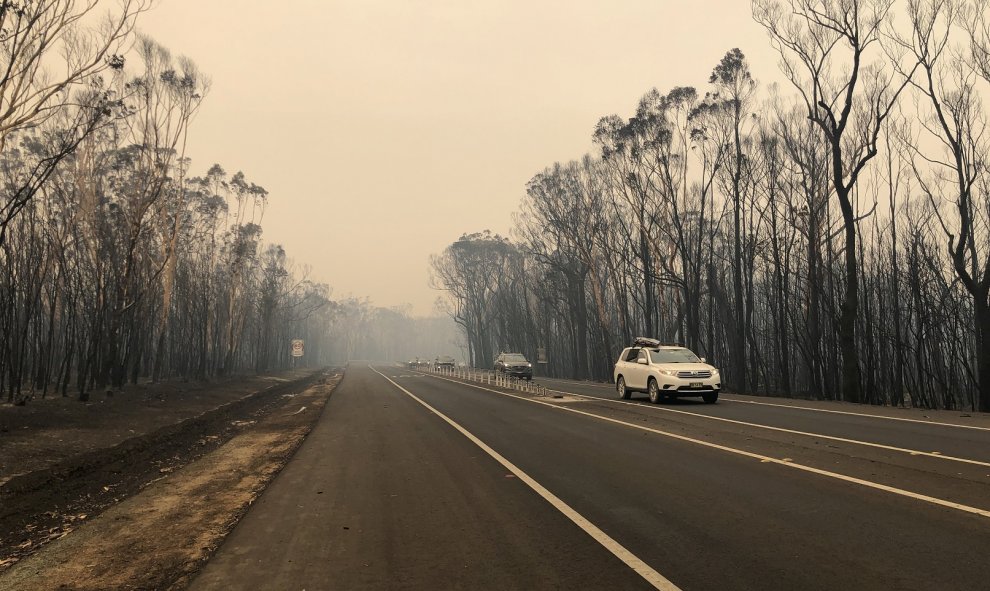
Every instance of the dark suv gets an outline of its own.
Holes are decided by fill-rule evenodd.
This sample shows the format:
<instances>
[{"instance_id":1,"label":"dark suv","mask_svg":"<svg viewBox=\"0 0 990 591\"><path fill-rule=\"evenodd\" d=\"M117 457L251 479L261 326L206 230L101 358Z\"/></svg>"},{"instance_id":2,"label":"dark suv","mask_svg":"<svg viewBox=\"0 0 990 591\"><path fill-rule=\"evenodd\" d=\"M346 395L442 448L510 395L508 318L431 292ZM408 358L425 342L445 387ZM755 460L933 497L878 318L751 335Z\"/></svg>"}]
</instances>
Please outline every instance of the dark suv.
<instances>
[{"instance_id":1,"label":"dark suv","mask_svg":"<svg viewBox=\"0 0 990 591\"><path fill-rule=\"evenodd\" d=\"M532 380L533 374L532 364L521 353L500 353L496 359L494 365L494 370L499 373L528 380Z\"/></svg>"},{"instance_id":2,"label":"dark suv","mask_svg":"<svg viewBox=\"0 0 990 591\"><path fill-rule=\"evenodd\" d=\"M455 361L453 357L445 356L441 356L436 358L434 365L434 370L451 370L455 368Z\"/></svg>"}]
</instances>

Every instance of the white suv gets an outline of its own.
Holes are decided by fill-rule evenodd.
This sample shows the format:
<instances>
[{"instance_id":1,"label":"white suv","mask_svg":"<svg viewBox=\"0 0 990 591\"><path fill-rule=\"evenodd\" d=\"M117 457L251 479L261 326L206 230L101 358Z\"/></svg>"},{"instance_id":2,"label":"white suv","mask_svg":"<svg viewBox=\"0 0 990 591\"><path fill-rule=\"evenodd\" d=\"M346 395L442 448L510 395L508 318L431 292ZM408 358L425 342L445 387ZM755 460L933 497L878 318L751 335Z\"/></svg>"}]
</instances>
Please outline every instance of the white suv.
<instances>
[{"instance_id":1,"label":"white suv","mask_svg":"<svg viewBox=\"0 0 990 591\"><path fill-rule=\"evenodd\" d=\"M629 399L632 392L647 392L651 402L657 403L664 399L686 396L701 396L706 403L716 403L721 386L719 370L706 363L704 358L699 358L689 349L678 346L666 346L655 340L640 338L635 341L634 346L624 349L614 367L614 378L620 399Z\"/></svg>"}]
</instances>

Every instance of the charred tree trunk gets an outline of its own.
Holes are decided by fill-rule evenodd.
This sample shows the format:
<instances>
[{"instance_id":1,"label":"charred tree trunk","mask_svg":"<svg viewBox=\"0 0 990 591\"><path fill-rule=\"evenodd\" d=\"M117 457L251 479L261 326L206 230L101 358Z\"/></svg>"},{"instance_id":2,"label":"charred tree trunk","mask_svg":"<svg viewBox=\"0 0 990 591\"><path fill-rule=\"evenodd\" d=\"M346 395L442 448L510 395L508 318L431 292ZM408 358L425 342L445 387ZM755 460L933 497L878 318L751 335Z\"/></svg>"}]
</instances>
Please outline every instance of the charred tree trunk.
<instances>
[{"instance_id":1,"label":"charred tree trunk","mask_svg":"<svg viewBox=\"0 0 990 591\"><path fill-rule=\"evenodd\" d=\"M983 412L990 412L990 306L986 287L974 296L974 309L976 333L976 352L978 383L978 411Z\"/></svg>"},{"instance_id":2,"label":"charred tree trunk","mask_svg":"<svg viewBox=\"0 0 990 591\"><path fill-rule=\"evenodd\" d=\"M861 381L861 373L856 335L857 320L859 305L859 272L855 216L848 189L841 188L837 191L844 224L844 246L845 292L840 314L838 335L842 362L842 394L845 401L856 403L862 402Z\"/></svg>"}]
</instances>

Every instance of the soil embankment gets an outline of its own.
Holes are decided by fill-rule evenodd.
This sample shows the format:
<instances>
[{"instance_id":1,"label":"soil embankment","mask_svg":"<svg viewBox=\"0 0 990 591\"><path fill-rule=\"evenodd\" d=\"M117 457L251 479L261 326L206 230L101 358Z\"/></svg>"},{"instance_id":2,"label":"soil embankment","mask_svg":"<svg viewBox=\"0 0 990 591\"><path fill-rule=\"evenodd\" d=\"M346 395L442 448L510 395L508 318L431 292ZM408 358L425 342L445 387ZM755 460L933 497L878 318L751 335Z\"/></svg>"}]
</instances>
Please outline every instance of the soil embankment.
<instances>
[{"instance_id":1,"label":"soil embankment","mask_svg":"<svg viewBox=\"0 0 990 591\"><path fill-rule=\"evenodd\" d=\"M42 564L63 550L80 543L100 558L83 566L96 577L116 572L122 579L86 584L87 577L76 573L58 583L64 588L160 588L159 583L181 577L185 565L197 562L212 540L217 542L287 459L310 430L340 374L310 370L211 385L200 385L177 391L174 386L120 394L99 407L97 425L81 429L77 425L93 406L67 409L49 416L16 415L26 407L0 409L0 422L8 431L0 436L5 455L24 449L32 433L39 447L52 440L48 456L34 458L35 470L4 479L0 487L0 572L0 589L57 588L51 564L30 576L31 563ZM153 563L143 561L128 551L107 547L121 541L143 554L134 536L167 541L170 551L152 552ZM78 548L56 562L60 573L88 555ZM179 517L186 509L201 519L199 528ZM115 521L124 530L113 533L95 533ZM197 532L201 539L183 541L184 532ZM52 541L52 545L28 561L27 558ZM33 464L21 458L18 465L23 469ZM186 556L166 560L172 551ZM128 571L137 579L127 583ZM142 567L132 573L130 563Z\"/></svg>"}]
</instances>

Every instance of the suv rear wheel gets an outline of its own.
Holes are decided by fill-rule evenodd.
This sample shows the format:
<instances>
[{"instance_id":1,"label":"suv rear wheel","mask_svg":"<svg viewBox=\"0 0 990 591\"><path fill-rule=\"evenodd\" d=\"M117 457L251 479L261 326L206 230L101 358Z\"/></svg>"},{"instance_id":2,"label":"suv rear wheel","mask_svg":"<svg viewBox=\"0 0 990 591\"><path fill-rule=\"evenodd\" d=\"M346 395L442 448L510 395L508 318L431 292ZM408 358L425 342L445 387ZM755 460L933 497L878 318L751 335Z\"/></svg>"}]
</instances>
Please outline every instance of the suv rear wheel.
<instances>
[{"instance_id":1,"label":"suv rear wheel","mask_svg":"<svg viewBox=\"0 0 990 591\"><path fill-rule=\"evenodd\" d=\"M648 384L648 389L649 399L651 403L658 404L661 400L661 394L657 383L655 379L651 377Z\"/></svg>"},{"instance_id":2,"label":"suv rear wheel","mask_svg":"<svg viewBox=\"0 0 990 591\"><path fill-rule=\"evenodd\" d=\"M620 376L617 381L616 385L616 389L620 399L626 400L630 399L631 394L629 390L626 388L626 384L623 376Z\"/></svg>"}]
</instances>

